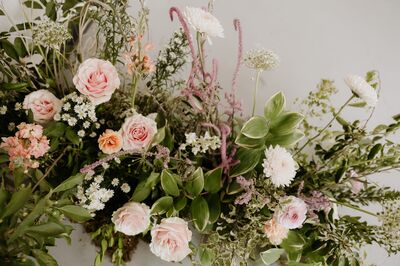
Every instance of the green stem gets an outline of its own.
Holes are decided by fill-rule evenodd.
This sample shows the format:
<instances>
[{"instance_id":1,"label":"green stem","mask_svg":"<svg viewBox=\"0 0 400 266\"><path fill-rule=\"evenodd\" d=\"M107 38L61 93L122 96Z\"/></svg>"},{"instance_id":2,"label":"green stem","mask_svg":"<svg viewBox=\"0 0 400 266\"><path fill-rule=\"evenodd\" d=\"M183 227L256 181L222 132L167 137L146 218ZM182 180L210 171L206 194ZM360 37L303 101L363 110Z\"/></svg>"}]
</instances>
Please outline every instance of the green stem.
<instances>
[{"instance_id":1,"label":"green stem","mask_svg":"<svg viewBox=\"0 0 400 266\"><path fill-rule=\"evenodd\" d=\"M202 71L203 72L204 72L204 68L205 62L203 52L203 50L202 45L203 47L202 41L202 37L200 32L197 32L197 36L196 37L197 43L199 54L199 58L200 64Z\"/></svg>"},{"instance_id":2,"label":"green stem","mask_svg":"<svg viewBox=\"0 0 400 266\"><path fill-rule=\"evenodd\" d=\"M253 104L252 111L252 115L253 117L255 113L257 97L259 84L261 72L260 70L257 70L256 80L253 94Z\"/></svg>"},{"instance_id":3,"label":"green stem","mask_svg":"<svg viewBox=\"0 0 400 266\"><path fill-rule=\"evenodd\" d=\"M131 92L132 94L132 100L131 105L132 103L132 107L135 111L135 100L137 92L138 80L137 74L134 74L132 78Z\"/></svg>"},{"instance_id":4,"label":"green stem","mask_svg":"<svg viewBox=\"0 0 400 266\"><path fill-rule=\"evenodd\" d=\"M362 209L357 206L352 205L348 203L336 201L331 201L334 203L350 208L364 213L375 217L378 217L378 215L372 212Z\"/></svg>"},{"instance_id":5,"label":"green stem","mask_svg":"<svg viewBox=\"0 0 400 266\"><path fill-rule=\"evenodd\" d=\"M302 151L308 144L320 136L327 128L331 126L331 125L336 119L343 110L351 101L356 96L353 94L340 108L334 115L333 117L324 128L323 128L313 137L308 140L295 154L296 155Z\"/></svg>"}]
</instances>

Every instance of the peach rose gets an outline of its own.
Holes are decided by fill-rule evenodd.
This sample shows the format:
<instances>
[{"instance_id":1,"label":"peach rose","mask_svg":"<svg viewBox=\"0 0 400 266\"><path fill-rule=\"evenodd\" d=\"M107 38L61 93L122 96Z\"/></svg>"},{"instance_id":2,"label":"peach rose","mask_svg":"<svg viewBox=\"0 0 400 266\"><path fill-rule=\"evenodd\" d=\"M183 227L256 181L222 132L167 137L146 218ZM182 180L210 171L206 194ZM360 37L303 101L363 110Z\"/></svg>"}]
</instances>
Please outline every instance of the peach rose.
<instances>
[{"instance_id":1,"label":"peach rose","mask_svg":"<svg viewBox=\"0 0 400 266\"><path fill-rule=\"evenodd\" d=\"M178 217L172 217L163 219L160 224L154 227L151 231L152 240L150 244L150 249L152 253L159 257L163 260L170 262L172 261L177 262L181 261L188 255L192 252L189 246L189 242L191 241L192 233L188 228L187 222L182 219Z\"/></svg>"},{"instance_id":2,"label":"peach rose","mask_svg":"<svg viewBox=\"0 0 400 266\"><path fill-rule=\"evenodd\" d=\"M103 153L108 154L112 154L117 152L121 150L122 146L122 137L120 133L109 129L107 129L99 138L98 140L99 148Z\"/></svg>"},{"instance_id":3,"label":"peach rose","mask_svg":"<svg viewBox=\"0 0 400 266\"><path fill-rule=\"evenodd\" d=\"M147 147L151 142L154 136L157 132L157 126L154 120L139 114L136 114L126 119L124 123L121 128L121 133L123 141L123 150L135 150L140 151Z\"/></svg>"},{"instance_id":4,"label":"peach rose","mask_svg":"<svg viewBox=\"0 0 400 266\"><path fill-rule=\"evenodd\" d=\"M60 100L50 92L44 89L36 91L30 93L30 94L26 95L23 104L23 108L32 110L34 121L41 124L44 124L52 120L55 114L61 110L62 104L61 100Z\"/></svg>"},{"instance_id":5,"label":"peach rose","mask_svg":"<svg viewBox=\"0 0 400 266\"><path fill-rule=\"evenodd\" d=\"M80 65L76 74L73 79L73 82L77 90L88 97L92 102L92 103L96 105L109 101L111 97L114 92L120 85L120 80L116 68L108 61L92 58L86 60Z\"/></svg>"},{"instance_id":6,"label":"peach rose","mask_svg":"<svg viewBox=\"0 0 400 266\"><path fill-rule=\"evenodd\" d=\"M112 220L115 226L116 230L125 234L126 235L134 236L143 232L150 226L150 208L146 205L142 203L132 202L128 202L116 211L113 213Z\"/></svg>"},{"instance_id":7,"label":"peach rose","mask_svg":"<svg viewBox=\"0 0 400 266\"><path fill-rule=\"evenodd\" d=\"M265 223L264 227L264 231L272 245L280 245L285 238L287 237L289 230L276 222L277 221L273 218Z\"/></svg>"}]
</instances>

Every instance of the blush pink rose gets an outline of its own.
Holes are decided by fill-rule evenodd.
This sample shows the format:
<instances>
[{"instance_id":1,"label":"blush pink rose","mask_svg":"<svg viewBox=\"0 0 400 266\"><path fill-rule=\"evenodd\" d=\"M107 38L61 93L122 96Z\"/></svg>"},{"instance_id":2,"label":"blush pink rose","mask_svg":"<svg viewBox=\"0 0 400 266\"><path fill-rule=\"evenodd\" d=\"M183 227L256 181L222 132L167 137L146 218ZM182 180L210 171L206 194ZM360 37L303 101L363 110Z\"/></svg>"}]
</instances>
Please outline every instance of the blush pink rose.
<instances>
[{"instance_id":1,"label":"blush pink rose","mask_svg":"<svg viewBox=\"0 0 400 266\"><path fill-rule=\"evenodd\" d=\"M157 132L157 126L156 122L152 119L139 114L136 114L126 119L120 130L122 136L123 142L123 150L135 150L139 151L145 149L151 142L153 138Z\"/></svg>"},{"instance_id":2,"label":"blush pink rose","mask_svg":"<svg viewBox=\"0 0 400 266\"><path fill-rule=\"evenodd\" d=\"M280 208L275 212L274 217L279 224L288 229L293 229L301 227L306 218L307 208L306 203L302 200L298 198L293 196L283 198L280 202Z\"/></svg>"},{"instance_id":3,"label":"blush pink rose","mask_svg":"<svg viewBox=\"0 0 400 266\"><path fill-rule=\"evenodd\" d=\"M113 213L112 220L115 226L116 230L125 234L126 235L134 236L143 232L150 226L150 208L146 205L142 203L132 202L128 202L116 211Z\"/></svg>"},{"instance_id":4,"label":"blush pink rose","mask_svg":"<svg viewBox=\"0 0 400 266\"><path fill-rule=\"evenodd\" d=\"M62 102L48 90L42 89L37 91L32 92L25 97L23 104L23 109L30 109L33 114L33 120L38 123L43 124L47 123L47 122L51 121L56 113L60 112L62 106Z\"/></svg>"},{"instance_id":5,"label":"blush pink rose","mask_svg":"<svg viewBox=\"0 0 400 266\"><path fill-rule=\"evenodd\" d=\"M154 227L151 231L152 240L150 244L150 248L151 252L165 261L172 262L177 262L181 261L188 255L192 252L189 246L189 242L191 241L192 233L188 228L187 222L182 219L178 217L172 217L163 219L160 224Z\"/></svg>"},{"instance_id":6,"label":"blush pink rose","mask_svg":"<svg viewBox=\"0 0 400 266\"><path fill-rule=\"evenodd\" d=\"M120 85L120 80L116 68L108 61L93 58L86 60L80 65L76 74L73 79L73 82L77 90L88 97L92 103L96 105L109 101L111 97L114 92Z\"/></svg>"}]
</instances>

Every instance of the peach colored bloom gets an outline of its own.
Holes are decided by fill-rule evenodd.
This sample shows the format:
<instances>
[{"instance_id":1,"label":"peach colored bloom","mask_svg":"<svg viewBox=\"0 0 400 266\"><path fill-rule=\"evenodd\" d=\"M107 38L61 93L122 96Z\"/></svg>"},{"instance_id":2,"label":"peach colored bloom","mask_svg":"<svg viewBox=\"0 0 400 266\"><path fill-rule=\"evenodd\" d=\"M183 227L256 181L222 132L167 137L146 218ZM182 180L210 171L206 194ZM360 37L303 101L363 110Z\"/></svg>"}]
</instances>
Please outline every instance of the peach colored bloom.
<instances>
[{"instance_id":1,"label":"peach colored bloom","mask_svg":"<svg viewBox=\"0 0 400 266\"><path fill-rule=\"evenodd\" d=\"M277 223L277 221L273 218L265 223L264 227L264 231L272 245L280 245L285 238L287 237L289 230L281 225Z\"/></svg>"},{"instance_id":2,"label":"peach colored bloom","mask_svg":"<svg viewBox=\"0 0 400 266\"><path fill-rule=\"evenodd\" d=\"M189 242L191 241L192 233L188 228L187 222L182 219L178 217L172 217L163 219L160 224L154 227L151 231L152 240L150 244L150 249L152 253L159 257L163 260L171 262L172 261L177 262L181 261L188 255L192 252L189 246Z\"/></svg>"},{"instance_id":3,"label":"peach colored bloom","mask_svg":"<svg viewBox=\"0 0 400 266\"><path fill-rule=\"evenodd\" d=\"M132 202L128 202L116 211L113 213L112 220L115 226L115 229L118 231L131 236L139 234L145 231L150 225L150 208L146 205L142 203Z\"/></svg>"},{"instance_id":4,"label":"peach colored bloom","mask_svg":"<svg viewBox=\"0 0 400 266\"><path fill-rule=\"evenodd\" d=\"M108 61L92 58L90 59L88 59L81 64L76 74L73 79L73 82L77 90L88 97L92 102L92 103L96 105L109 101L114 91L120 87L120 80L116 68Z\"/></svg>"},{"instance_id":5,"label":"peach colored bloom","mask_svg":"<svg viewBox=\"0 0 400 266\"><path fill-rule=\"evenodd\" d=\"M54 115L60 111L62 106L62 102L50 92L44 89L32 92L25 97L23 104L23 109L30 109L32 112L34 121L41 124L45 124L53 119Z\"/></svg>"},{"instance_id":6,"label":"peach colored bloom","mask_svg":"<svg viewBox=\"0 0 400 266\"><path fill-rule=\"evenodd\" d=\"M148 146L157 132L157 126L155 121L149 118L139 114L136 114L126 119L120 130L122 136L123 142L123 150L133 150L140 151L148 147Z\"/></svg>"},{"instance_id":7,"label":"peach colored bloom","mask_svg":"<svg viewBox=\"0 0 400 266\"><path fill-rule=\"evenodd\" d=\"M102 152L106 154L110 154L115 153L121 150L122 146L122 137L120 133L109 129L107 129L99 138L98 140L99 148Z\"/></svg>"},{"instance_id":8,"label":"peach colored bloom","mask_svg":"<svg viewBox=\"0 0 400 266\"><path fill-rule=\"evenodd\" d=\"M43 127L39 125L32 124L28 124L24 122L23 122L16 127L20 130L16 133L16 137L19 138L31 139L32 138L38 138L42 137L43 133Z\"/></svg>"}]
</instances>

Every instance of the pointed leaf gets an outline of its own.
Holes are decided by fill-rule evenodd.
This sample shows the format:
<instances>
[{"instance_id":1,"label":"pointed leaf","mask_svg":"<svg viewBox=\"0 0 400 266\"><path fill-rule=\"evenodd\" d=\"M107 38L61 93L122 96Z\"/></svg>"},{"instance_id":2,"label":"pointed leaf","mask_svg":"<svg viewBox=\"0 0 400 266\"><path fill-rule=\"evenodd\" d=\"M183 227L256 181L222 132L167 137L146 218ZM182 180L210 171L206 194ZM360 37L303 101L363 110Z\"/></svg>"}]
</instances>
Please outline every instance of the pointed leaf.
<instances>
[{"instance_id":1,"label":"pointed leaf","mask_svg":"<svg viewBox=\"0 0 400 266\"><path fill-rule=\"evenodd\" d=\"M166 193L175 197L179 196L180 192L176 181L172 173L168 170L163 170L161 174L161 185L163 189Z\"/></svg>"},{"instance_id":2,"label":"pointed leaf","mask_svg":"<svg viewBox=\"0 0 400 266\"><path fill-rule=\"evenodd\" d=\"M207 192L214 193L218 192L221 189L222 185L221 181L222 173L222 168L220 167L213 170L207 172L204 177L204 188Z\"/></svg>"},{"instance_id":3,"label":"pointed leaf","mask_svg":"<svg viewBox=\"0 0 400 266\"><path fill-rule=\"evenodd\" d=\"M77 175L72 176L66 180L56 187L53 191L55 193L65 191L70 189L73 188L81 183L82 183L83 180L85 176L85 174L81 173L75 174Z\"/></svg>"},{"instance_id":4,"label":"pointed leaf","mask_svg":"<svg viewBox=\"0 0 400 266\"><path fill-rule=\"evenodd\" d=\"M268 126L268 122L265 117L259 116L255 116L251 118L242 126L241 132L242 134L249 138L255 139L259 139L265 137L268 133L269 128Z\"/></svg>"},{"instance_id":5,"label":"pointed leaf","mask_svg":"<svg viewBox=\"0 0 400 266\"><path fill-rule=\"evenodd\" d=\"M206 200L202 197L201 196L194 199L191 205L191 213L193 221L194 224L197 230L202 231L205 229L208 224L209 218L209 209Z\"/></svg>"},{"instance_id":6,"label":"pointed leaf","mask_svg":"<svg viewBox=\"0 0 400 266\"><path fill-rule=\"evenodd\" d=\"M249 149L240 148L237 152L235 156L235 159L240 161L238 164L232 167L229 173L231 177L242 175L254 169L259 162L262 152L261 150Z\"/></svg>"},{"instance_id":7,"label":"pointed leaf","mask_svg":"<svg viewBox=\"0 0 400 266\"><path fill-rule=\"evenodd\" d=\"M265 265L270 265L278 261L282 254L285 252L284 249L274 248L272 248L270 249L260 253L260 256L262 260Z\"/></svg>"},{"instance_id":8,"label":"pointed leaf","mask_svg":"<svg viewBox=\"0 0 400 266\"><path fill-rule=\"evenodd\" d=\"M275 94L266 102L264 109L264 114L265 118L269 120L273 120L279 116L284 110L285 109L286 101L284 94L281 92L279 92Z\"/></svg>"},{"instance_id":9,"label":"pointed leaf","mask_svg":"<svg viewBox=\"0 0 400 266\"><path fill-rule=\"evenodd\" d=\"M2 219L15 213L20 209L23 207L30 197L32 192L30 187L24 187L18 191L13 193L9 202L6 206L1 218Z\"/></svg>"},{"instance_id":10,"label":"pointed leaf","mask_svg":"<svg viewBox=\"0 0 400 266\"><path fill-rule=\"evenodd\" d=\"M156 201L152 206L151 211L152 214L155 214L160 215L166 212L172 207L173 207L173 198L170 196L164 196Z\"/></svg>"},{"instance_id":11,"label":"pointed leaf","mask_svg":"<svg viewBox=\"0 0 400 266\"><path fill-rule=\"evenodd\" d=\"M196 169L196 170L192 175L189 181L186 183L185 188L189 195L190 196L193 198L194 198L200 194L204 187L204 177L203 172L201 167L200 167Z\"/></svg>"},{"instance_id":12,"label":"pointed leaf","mask_svg":"<svg viewBox=\"0 0 400 266\"><path fill-rule=\"evenodd\" d=\"M86 209L80 206L72 205L68 205L58 208L65 216L72 220L76 222L84 222L90 220L92 217L89 211Z\"/></svg>"}]
</instances>

